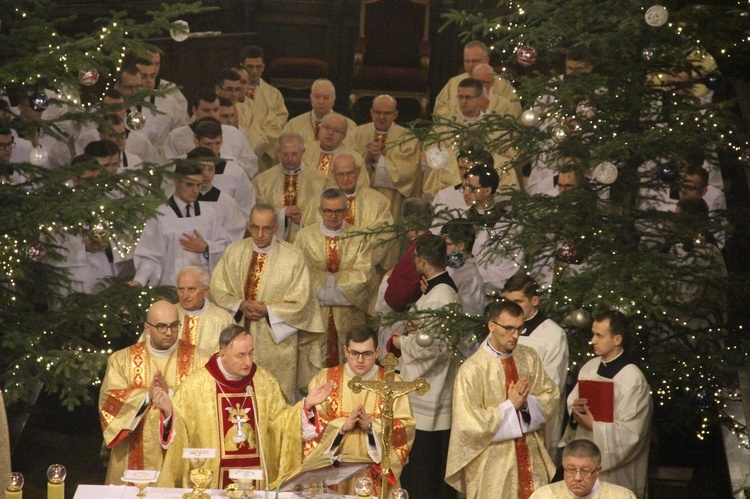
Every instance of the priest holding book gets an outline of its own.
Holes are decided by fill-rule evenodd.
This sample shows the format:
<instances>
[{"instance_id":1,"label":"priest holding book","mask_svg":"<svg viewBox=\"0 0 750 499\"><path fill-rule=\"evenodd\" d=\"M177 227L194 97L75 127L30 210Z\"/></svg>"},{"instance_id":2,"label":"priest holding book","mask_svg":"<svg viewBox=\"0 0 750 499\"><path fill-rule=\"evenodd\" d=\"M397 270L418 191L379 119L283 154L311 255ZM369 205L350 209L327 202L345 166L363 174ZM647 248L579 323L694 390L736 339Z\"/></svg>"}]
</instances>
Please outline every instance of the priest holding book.
<instances>
[{"instance_id":1,"label":"priest holding book","mask_svg":"<svg viewBox=\"0 0 750 499\"><path fill-rule=\"evenodd\" d=\"M563 442L584 438L592 441L601 449L601 479L631 489L640 498L645 497L647 475L652 403L649 386L642 372L628 357L624 349L627 343L629 324L624 315L615 311L607 311L596 316L592 328L593 335L591 341L596 357L585 364L579 372L577 385L571 393L567 402L571 416L569 425L563 438Z\"/></svg>"}]
</instances>

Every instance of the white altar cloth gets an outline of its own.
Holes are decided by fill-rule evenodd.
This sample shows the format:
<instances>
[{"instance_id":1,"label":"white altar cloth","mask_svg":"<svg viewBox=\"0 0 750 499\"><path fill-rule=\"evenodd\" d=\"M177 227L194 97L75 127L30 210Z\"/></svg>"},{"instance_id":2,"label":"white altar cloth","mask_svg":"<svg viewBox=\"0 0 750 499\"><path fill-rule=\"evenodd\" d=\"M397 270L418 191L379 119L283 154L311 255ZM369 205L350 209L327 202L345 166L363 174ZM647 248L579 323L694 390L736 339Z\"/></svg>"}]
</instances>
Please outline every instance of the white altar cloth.
<instances>
[{"instance_id":1,"label":"white altar cloth","mask_svg":"<svg viewBox=\"0 0 750 499\"><path fill-rule=\"evenodd\" d=\"M133 486L115 485L79 485L73 499L127 499L136 498L138 492L137 488ZM146 490L146 499L182 499L183 494L190 492L190 489L149 487ZM228 496L224 490L214 489L209 489L205 491L212 498L227 498ZM278 499L295 499L301 497L291 492L283 492L278 495ZM264 491L257 491L252 499L264 499L265 495ZM269 499L274 499L276 495L274 490L268 494ZM352 498L356 499L355 496L344 496L347 498Z\"/></svg>"}]
</instances>

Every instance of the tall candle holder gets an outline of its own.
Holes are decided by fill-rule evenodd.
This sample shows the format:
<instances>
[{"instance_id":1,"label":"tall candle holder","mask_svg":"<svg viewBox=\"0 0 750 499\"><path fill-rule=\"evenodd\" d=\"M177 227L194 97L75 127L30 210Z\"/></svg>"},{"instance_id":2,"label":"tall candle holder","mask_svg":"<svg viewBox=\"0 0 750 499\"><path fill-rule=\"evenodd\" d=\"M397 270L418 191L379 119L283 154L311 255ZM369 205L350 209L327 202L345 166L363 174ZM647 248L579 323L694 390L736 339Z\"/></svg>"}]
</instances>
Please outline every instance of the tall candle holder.
<instances>
[{"instance_id":1,"label":"tall candle holder","mask_svg":"<svg viewBox=\"0 0 750 499\"><path fill-rule=\"evenodd\" d=\"M22 474L18 472L11 472L9 484L6 490L5 497L7 499L22 499L22 490L24 483L24 478Z\"/></svg>"},{"instance_id":2,"label":"tall candle holder","mask_svg":"<svg viewBox=\"0 0 750 499\"><path fill-rule=\"evenodd\" d=\"M48 467L47 474L48 483L47 486L47 499L65 499L65 491L64 482L67 473L65 467L60 464L54 464Z\"/></svg>"}]
</instances>

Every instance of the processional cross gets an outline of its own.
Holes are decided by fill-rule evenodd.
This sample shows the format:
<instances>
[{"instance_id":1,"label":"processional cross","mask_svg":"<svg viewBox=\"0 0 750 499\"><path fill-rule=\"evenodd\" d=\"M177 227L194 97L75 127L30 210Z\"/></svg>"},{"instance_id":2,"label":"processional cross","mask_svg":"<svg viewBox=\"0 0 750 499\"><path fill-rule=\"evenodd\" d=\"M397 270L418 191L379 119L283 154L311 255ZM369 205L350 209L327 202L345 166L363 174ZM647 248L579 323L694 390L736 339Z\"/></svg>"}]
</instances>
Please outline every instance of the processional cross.
<instances>
[{"instance_id":1,"label":"processional cross","mask_svg":"<svg viewBox=\"0 0 750 499\"><path fill-rule=\"evenodd\" d=\"M398 360L391 352L382 359L381 364L385 369L385 379L381 381L377 380L362 380L361 376L356 376L348 382L348 387L356 394L360 393L363 389L376 394L383 399L383 411L381 417L382 434L381 445L383 452L381 461L382 477L381 497L388 498L388 477L390 473L390 455L392 444L393 422L393 406L395 399L414 391L423 396L431 388L422 376L414 381L395 381L395 368L398 364Z\"/></svg>"}]
</instances>

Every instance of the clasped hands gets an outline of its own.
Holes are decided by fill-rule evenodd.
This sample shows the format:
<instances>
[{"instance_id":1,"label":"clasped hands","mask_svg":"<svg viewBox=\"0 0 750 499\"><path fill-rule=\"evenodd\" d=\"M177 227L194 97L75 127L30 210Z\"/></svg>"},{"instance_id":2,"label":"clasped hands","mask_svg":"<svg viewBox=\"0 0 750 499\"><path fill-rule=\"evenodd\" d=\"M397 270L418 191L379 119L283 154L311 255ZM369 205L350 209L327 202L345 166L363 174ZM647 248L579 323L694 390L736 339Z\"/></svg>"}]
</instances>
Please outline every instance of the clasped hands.
<instances>
[{"instance_id":1,"label":"clasped hands","mask_svg":"<svg viewBox=\"0 0 750 499\"><path fill-rule=\"evenodd\" d=\"M363 431L367 432L370 428L372 421L365 411L363 406L360 405L354 409L347 418L341 429L342 432L347 433L352 431L357 428L361 429Z\"/></svg>"},{"instance_id":2,"label":"clasped hands","mask_svg":"<svg viewBox=\"0 0 750 499\"><path fill-rule=\"evenodd\" d=\"M508 391L508 398L514 406L515 410L519 410L526 407L529 393L529 385L528 378L522 375L517 382L511 382Z\"/></svg>"},{"instance_id":3,"label":"clasped hands","mask_svg":"<svg viewBox=\"0 0 750 499\"><path fill-rule=\"evenodd\" d=\"M259 320L267 316L268 314L268 309L264 301L250 300L243 300L240 305L239 309L243 314L246 317L252 321Z\"/></svg>"},{"instance_id":4,"label":"clasped hands","mask_svg":"<svg viewBox=\"0 0 750 499\"><path fill-rule=\"evenodd\" d=\"M169 388L165 381L161 371L157 371L151 386L149 389L149 396L151 403L161 411L165 419L170 417L172 414L172 407L171 400L169 396Z\"/></svg>"}]
</instances>

